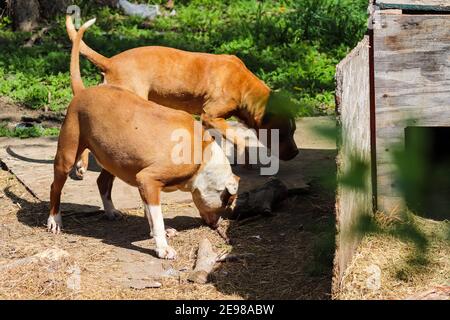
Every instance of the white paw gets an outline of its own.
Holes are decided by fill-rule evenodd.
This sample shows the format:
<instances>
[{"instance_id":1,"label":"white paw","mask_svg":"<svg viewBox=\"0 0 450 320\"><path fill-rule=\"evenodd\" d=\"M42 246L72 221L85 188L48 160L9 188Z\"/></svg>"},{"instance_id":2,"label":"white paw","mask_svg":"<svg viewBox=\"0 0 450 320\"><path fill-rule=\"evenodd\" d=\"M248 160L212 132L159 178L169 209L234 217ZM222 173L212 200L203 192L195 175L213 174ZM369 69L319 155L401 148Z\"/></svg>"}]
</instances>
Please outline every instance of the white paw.
<instances>
[{"instance_id":1,"label":"white paw","mask_svg":"<svg viewBox=\"0 0 450 320\"><path fill-rule=\"evenodd\" d=\"M166 234L167 238L176 237L174 236L178 235L178 231L176 229L172 228L168 228L164 231L166 231Z\"/></svg>"},{"instance_id":2,"label":"white paw","mask_svg":"<svg viewBox=\"0 0 450 320\"><path fill-rule=\"evenodd\" d=\"M164 247L166 248L156 248L155 250L159 258L164 259L172 260L176 258L177 254L175 250L172 247L168 246Z\"/></svg>"},{"instance_id":3,"label":"white paw","mask_svg":"<svg viewBox=\"0 0 450 320\"><path fill-rule=\"evenodd\" d=\"M48 218L47 223L47 230L55 234L59 234L61 232L62 226L62 218L60 213L58 213L58 214L54 216L50 215Z\"/></svg>"},{"instance_id":4,"label":"white paw","mask_svg":"<svg viewBox=\"0 0 450 320\"><path fill-rule=\"evenodd\" d=\"M83 166L83 162L82 161L78 161L76 164L76 166L75 173L77 177L81 180L83 179L86 172L87 172L87 168Z\"/></svg>"},{"instance_id":5,"label":"white paw","mask_svg":"<svg viewBox=\"0 0 450 320\"><path fill-rule=\"evenodd\" d=\"M124 217L123 216L122 212L116 209L112 209L112 210L105 211L105 215L108 220L112 221L116 220L120 220Z\"/></svg>"}]
</instances>

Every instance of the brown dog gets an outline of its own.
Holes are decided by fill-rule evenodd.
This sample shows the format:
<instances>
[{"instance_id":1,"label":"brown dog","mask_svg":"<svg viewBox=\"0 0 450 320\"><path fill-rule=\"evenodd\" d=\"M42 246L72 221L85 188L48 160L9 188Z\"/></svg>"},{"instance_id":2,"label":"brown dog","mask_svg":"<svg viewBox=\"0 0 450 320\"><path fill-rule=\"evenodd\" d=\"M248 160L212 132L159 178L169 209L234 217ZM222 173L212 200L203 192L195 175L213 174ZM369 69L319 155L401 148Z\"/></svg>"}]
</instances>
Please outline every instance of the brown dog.
<instances>
[{"instance_id":1,"label":"brown dog","mask_svg":"<svg viewBox=\"0 0 450 320\"><path fill-rule=\"evenodd\" d=\"M82 42L79 51L103 71L105 83L116 85L129 89L141 97L171 108L187 111L192 114L201 115L205 125L218 131L229 140L243 148L246 141L236 133L227 123L224 119L234 116L244 122L249 128L258 129L279 129L280 142L278 155L281 160L290 160L298 154L298 149L293 137L295 129L295 121L288 116L278 115L266 109L271 92L269 88L251 72L247 69L243 62L235 56L188 52L167 47L151 46L137 48L125 51L111 58L107 58L94 51ZM66 16L66 27L69 37L74 40L76 33L71 17ZM84 154L84 168L79 167L79 174L82 175L86 169L87 154Z\"/></svg>"},{"instance_id":2,"label":"brown dog","mask_svg":"<svg viewBox=\"0 0 450 320\"><path fill-rule=\"evenodd\" d=\"M138 187L153 236L156 242L156 253L161 258L173 259L176 253L167 243L160 203L160 192L176 189L192 192L193 199L202 217L210 226L215 227L221 215L225 214L237 192L239 178L232 173L230 165L224 153L215 141L204 141L205 130L194 130L194 118L185 112L167 108L141 98L126 89L109 85L102 85L85 89L81 79L79 67L79 44L85 29L94 23L95 19L84 24L79 31L73 44L70 69L74 97L68 108L64 122L61 128L54 164L54 180L51 186L50 213L48 220L48 229L55 233L59 233L61 226L60 201L61 191L69 173L76 160L87 147L92 152L103 169L97 181L106 214L113 215L117 213L111 200L111 192L113 181L116 176L131 185ZM181 130L189 134L192 142L187 148L195 148L195 141L200 141L201 152L204 156L197 165L192 156L187 163L174 164L173 151L176 145L172 138L174 133Z\"/></svg>"}]
</instances>

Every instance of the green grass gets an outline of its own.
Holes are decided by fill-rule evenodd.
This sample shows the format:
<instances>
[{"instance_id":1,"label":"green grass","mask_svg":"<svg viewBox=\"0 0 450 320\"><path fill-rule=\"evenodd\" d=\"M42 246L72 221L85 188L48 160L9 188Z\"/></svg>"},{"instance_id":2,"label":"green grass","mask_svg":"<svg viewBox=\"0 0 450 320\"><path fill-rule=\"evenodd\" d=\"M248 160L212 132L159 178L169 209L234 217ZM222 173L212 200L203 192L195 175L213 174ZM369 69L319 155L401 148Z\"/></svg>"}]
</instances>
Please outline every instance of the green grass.
<instances>
[{"instance_id":1,"label":"green grass","mask_svg":"<svg viewBox=\"0 0 450 320\"><path fill-rule=\"evenodd\" d=\"M3 123L4 124L0 124L0 137L9 137L28 138L44 136L58 136L60 131L59 128L43 128L45 127L35 125L31 127L19 128L21 127L12 129L7 127L7 124Z\"/></svg>"},{"instance_id":2,"label":"green grass","mask_svg":"<svg viewBox=\"0 0 450 320\"><path fill-rule=\"evenodd\" d=\"M312 0L266 1L244 0L230 1L208 0L176 1L177 16L161 17L147 24L140 18L123 16L120 11L106 7L98 8L91 1L75 1L81 8L83 21L95 16L98 22L85 34L85 41L96 50L108 57L130 48L147 45L163 45L193 51L234 54L241 58L250 69L273 89L283 89L289 92L301 106L296 115L303 116L334 112L334 80L335 66L362 37L366 28L366 14L367 0ZM39 43L30 48L22 48L23 44L31 34L12 32L10 18L3 16L0 20L0 95L5 95L36 109L47 105L52 111L66 108L72 96L70 88L69 71L70 44L65 33L63 16L51 22L52 28ZM87 61L82 61L82 73L86 85L94 85L100 81L99 71Z\"/></svg>"}]
</instances>

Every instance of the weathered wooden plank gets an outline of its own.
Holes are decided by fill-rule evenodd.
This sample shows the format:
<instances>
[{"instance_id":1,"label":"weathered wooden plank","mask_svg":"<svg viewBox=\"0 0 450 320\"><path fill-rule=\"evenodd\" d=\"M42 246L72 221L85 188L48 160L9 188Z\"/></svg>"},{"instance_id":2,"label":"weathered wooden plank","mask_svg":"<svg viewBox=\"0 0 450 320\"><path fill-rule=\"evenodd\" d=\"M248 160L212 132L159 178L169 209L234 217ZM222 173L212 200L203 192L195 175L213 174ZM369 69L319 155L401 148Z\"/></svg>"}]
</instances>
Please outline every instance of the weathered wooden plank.
<instances>
[{"instance_id":1,"label":"weathered wooden plank","mask_svg":"<svg viewBox=\"0 0 450 320\"><path fill-rule=\"evenodd\" d=\"M450 2L447 0L376 0L376 4L382 9L396 9L409 10L432 11L450 11Z\"/></svg>"},{"instance_id":2,"label":"weathered wooden plank","mask_svg":"<svg viewBox=\"0 0 450 320\"><path fill-rule=\"evenodd\" d=\"M364 161L370 168L370 102L369 95L370 91L369 72L369 40L366 36L351 53L337 66L336 75L336 98L338 118L338 123L340 131L339 151L337 160L339 177L345 175L350 169L354 158ZM361 215L372 212L372 197L370 183L371 179L370 174L366 180L366 189L356 189L340 185L338 186L336 207L337 225L337 247L334 264L333 292L337 293L346 268L351 259L360 239L354 231L354 227Z\"/></svg>"},{"instance_id":3,"label":"weathered wooden plank","mask_svg":"<svg viewBox=\"0 0 450 320\"><path fill-rule=\"evenodd\" d=\"M395 168L392 157L392 151L395 147L404 148L404 131L407 126L450 126L450 15L437 14L433 15L395 15L381 12L374 15L374 44L376 123L376 135L377 145L376 156L378 205L379 209L389 212L397 209L403 205L395 176Z\"/></svg>"}]
</instances>

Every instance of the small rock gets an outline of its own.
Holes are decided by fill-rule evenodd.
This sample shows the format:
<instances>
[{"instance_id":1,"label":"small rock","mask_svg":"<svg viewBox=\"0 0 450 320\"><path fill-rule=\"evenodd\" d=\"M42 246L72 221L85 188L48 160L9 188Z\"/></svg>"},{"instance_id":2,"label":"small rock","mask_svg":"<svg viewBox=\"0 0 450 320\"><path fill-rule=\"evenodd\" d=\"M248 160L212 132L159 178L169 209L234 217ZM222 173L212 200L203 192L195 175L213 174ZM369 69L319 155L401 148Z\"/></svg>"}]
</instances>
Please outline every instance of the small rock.
<instances>
[{"instance_id":1,"label":"small rock","mask_svg":"<svg viewBox=\"0 0 450 320\"><path fill-rule=\"evenodd\" d=\"M178 271L172 268L166 270L165 271L163 274L165 276L171 277L172 276L178 276Z\"/></svg>"},{"instance_id":2,"label":"small rock","mask_svg":"<svg viewBox=\"0 0 450 320\"><path fill-rule=\"evenodd\" d=\"M178 235L178 231L176 229L172 228L167 228L166 231L166 236L169 238L176 237L174 236Z\"/></svg>"}]
</instances>

